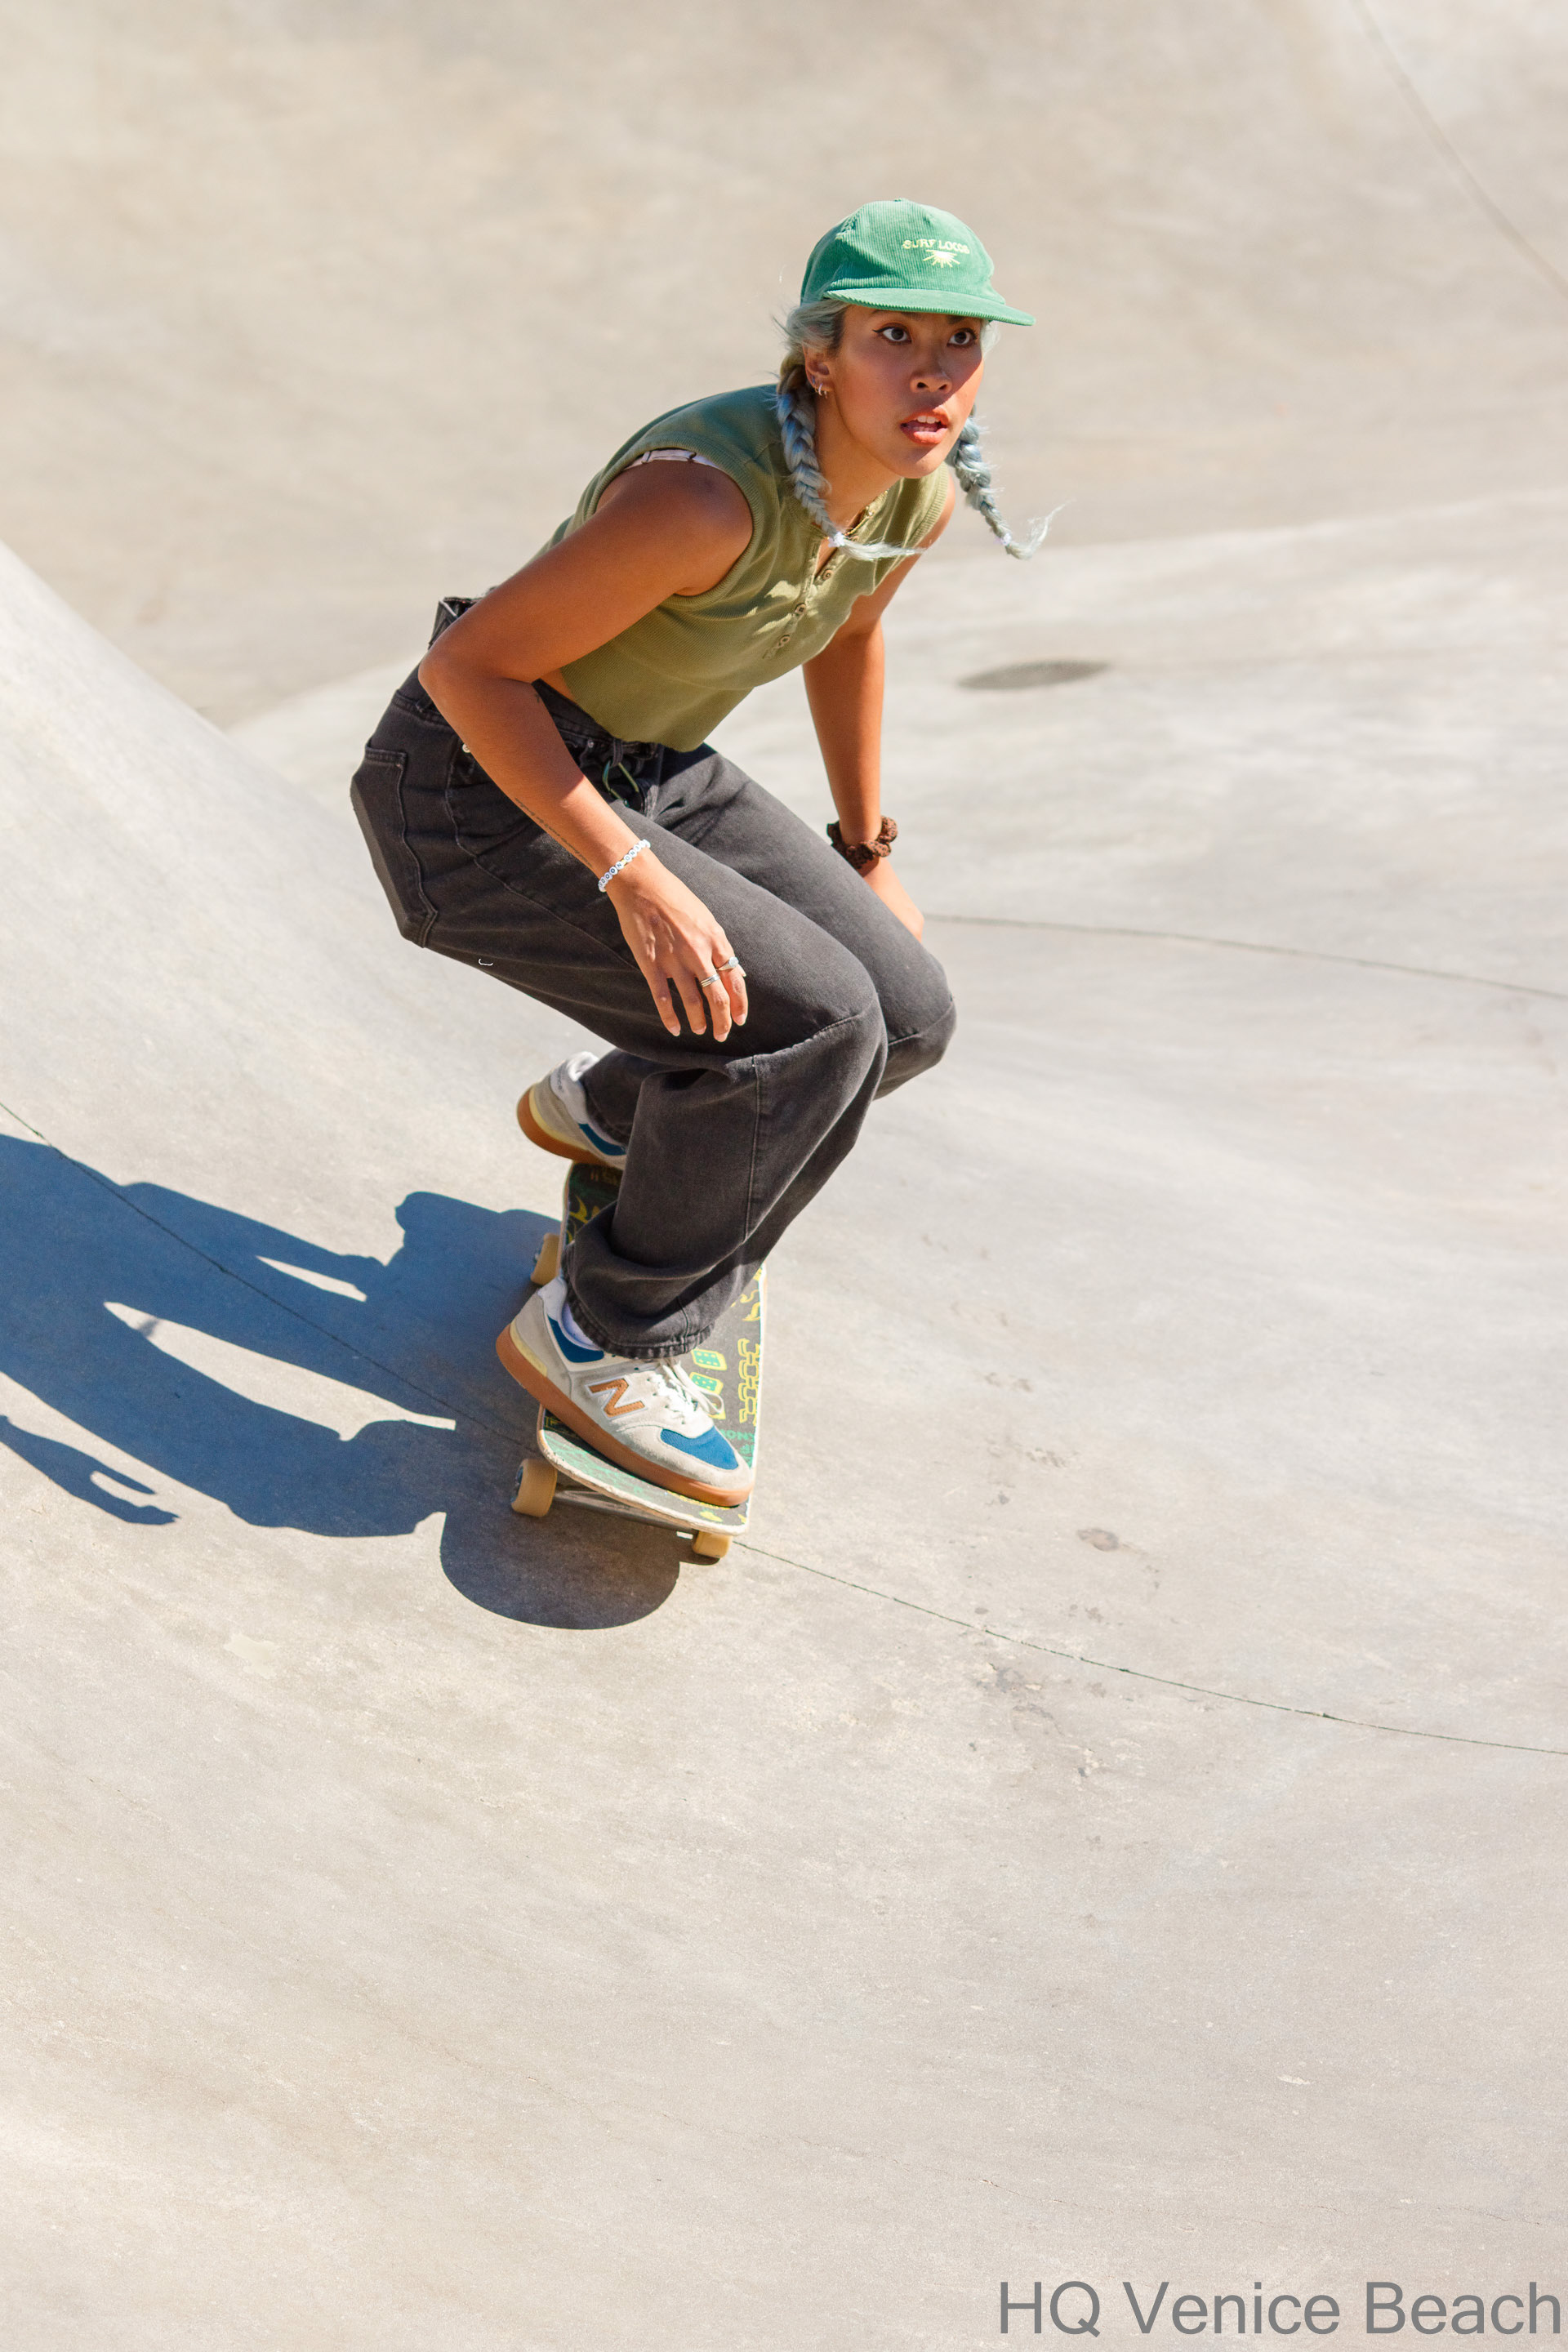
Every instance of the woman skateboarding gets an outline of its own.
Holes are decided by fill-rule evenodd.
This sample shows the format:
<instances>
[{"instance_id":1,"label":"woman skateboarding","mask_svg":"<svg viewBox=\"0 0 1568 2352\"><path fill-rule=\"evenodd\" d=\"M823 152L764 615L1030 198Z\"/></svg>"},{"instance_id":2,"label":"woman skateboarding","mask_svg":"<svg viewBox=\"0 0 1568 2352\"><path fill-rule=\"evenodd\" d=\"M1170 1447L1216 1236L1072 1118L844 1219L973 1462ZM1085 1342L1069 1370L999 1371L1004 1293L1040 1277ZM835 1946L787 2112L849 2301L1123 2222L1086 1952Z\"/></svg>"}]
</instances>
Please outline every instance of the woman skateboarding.
<instances>
[{"instance_id":1,"label":"woman skateboarding","mask_svg":"<svg viewBox=\"0 0 1568 2352\"><path fill-rule=\"evenodd\" d=\"M868 204L822 238L809 259L778 383L703 399L653 420L615 453L540 555L479 601L445 606L428 655L389 707L355 778L353 799L404 935L504 981L606 1040L607 1053L577 1055L531 1086L518 1107L524 1130L545 1150L621 1171L617 1201L578 1234L556 1277L533 1295L497 1343L507 1370L592 1447L661 1487L715 1504L738 1503L752 1481L680 1366L851 1148L871 1101L938 1062L954 1027L950 991L889 856L897 827L880 808L881 614L914 561L944 530L960 488L1009 554L1027 556L996 512L972 416L991 321L1034 322L997 296L979 239L950 215L905 201ZM837 815L824 841L705 740L751 688L801 666Z\"/></svg>"}]
</instances>

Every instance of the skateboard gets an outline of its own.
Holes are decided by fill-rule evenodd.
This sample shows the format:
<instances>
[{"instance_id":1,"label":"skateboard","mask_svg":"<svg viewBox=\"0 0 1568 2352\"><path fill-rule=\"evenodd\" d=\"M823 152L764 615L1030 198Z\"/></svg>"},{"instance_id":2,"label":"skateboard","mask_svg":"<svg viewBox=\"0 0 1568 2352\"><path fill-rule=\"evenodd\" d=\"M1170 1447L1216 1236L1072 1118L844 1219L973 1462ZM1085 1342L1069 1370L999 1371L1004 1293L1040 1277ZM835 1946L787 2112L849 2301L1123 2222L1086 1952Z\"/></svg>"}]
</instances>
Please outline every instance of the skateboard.
<instances>
[{"instance_id":1,"label":"skateboard","mask_svg":"<svg viewBox=\"0 0 1568 2352\"><path fill-rule=\"evenodd\" d=\"M724 1557L732 1537L746 1530L752 1496L732 1507L710 1504L677 1495L607 1461L545 1407L539 1408L535 1452L523 1459L514 1481L511 1507L517 1514L542 1518L557 1501L689 1533L695 1556L711 1560ZM756 1468L765 1298L765 1268L762 1268L721 1319L703 1347L690 1350L686 1365L716 1424L744 1461ZM561 1228L544 1237L531 1276L536 1286L554 1278L563 1247L581 1227L615 1201L620 1181L619 1171L574 1160L566 1175Z\"/></svg>"}]
</instances>

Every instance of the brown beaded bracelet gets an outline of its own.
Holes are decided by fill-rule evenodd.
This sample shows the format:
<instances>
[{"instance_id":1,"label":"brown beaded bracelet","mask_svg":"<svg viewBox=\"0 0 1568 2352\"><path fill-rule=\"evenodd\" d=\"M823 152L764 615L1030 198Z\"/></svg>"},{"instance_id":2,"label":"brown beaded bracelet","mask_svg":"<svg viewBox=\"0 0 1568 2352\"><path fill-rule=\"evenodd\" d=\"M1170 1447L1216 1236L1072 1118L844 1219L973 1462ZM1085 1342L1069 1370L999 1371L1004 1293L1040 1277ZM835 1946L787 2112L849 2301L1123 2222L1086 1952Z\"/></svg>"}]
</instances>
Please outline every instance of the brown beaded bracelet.
<instances>
[{"instance_id":1,"label":"brown beaded bracelet","mask_svg":"<svg viewBox=\"0 0 1568 2352\"><path fill-rule=\"evenodd\" d=\"M875 841L851 845L845 841L839 823L836 821L827 824L826 834L832 846L863 876L879 859L890 856L892 845L898 836L898 826L892 818L884 815Z\"/></svg>"}]
</instances>

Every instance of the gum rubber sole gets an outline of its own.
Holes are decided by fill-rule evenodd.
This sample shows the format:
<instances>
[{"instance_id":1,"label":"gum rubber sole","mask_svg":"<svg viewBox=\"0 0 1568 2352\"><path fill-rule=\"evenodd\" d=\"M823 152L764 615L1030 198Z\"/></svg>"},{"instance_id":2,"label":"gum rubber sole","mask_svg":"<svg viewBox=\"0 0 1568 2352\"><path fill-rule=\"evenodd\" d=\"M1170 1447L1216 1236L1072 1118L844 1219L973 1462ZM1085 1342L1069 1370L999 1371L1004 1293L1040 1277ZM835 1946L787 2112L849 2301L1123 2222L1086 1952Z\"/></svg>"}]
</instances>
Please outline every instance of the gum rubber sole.
<instances>
[{"instance_id":1,"label":"gum rubber sole","mask_svg":"<svg viewBox=\"0 0 1568 2352\"><path fill-rule=\"evenodd\" d=\"M677 1472L667 1473L643 1456L621 1445L590 1421L566 1392L557 1387L543 1370L517 1345L509 1324L497 1338L496 1351L504 1369L525 1390L562 1421L582 1442L609 1463L652 1486L682 1497L724 1508L738 1507L749 1498L752 1481L734 1492L700 1485Z\"/></svg>"}]
</instances>

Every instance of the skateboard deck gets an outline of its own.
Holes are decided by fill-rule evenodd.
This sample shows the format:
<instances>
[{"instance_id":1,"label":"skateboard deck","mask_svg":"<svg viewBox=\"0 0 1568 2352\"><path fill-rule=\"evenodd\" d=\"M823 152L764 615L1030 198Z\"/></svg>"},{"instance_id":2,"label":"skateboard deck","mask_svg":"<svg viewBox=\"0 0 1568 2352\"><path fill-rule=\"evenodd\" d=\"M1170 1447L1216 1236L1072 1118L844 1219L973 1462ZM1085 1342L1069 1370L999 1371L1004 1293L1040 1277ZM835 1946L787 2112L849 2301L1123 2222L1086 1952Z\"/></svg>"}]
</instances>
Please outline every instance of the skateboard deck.
<instances>
[{"instance_id":1,"label":"skateboard deck","mask_svg":"<svg viewBox=\"0 0 1568 2352\"><path fill-rule=\"evenodd\" d=\"M719 1506L679 1496L607 1461L548 1410L539 1408L535 1452L523 1459L514 1481L511 1508L522 1516L543 1517L556 1502L594 1508L689 1534L698 1557L719 1559L748 1524L752 1496L734 1506ZM730 1307L703 1347L691 1350L684 1363L721 1432L754 1471L757 1460L765 1302L765 1267ZM588 1162L573 1162L565 1178L562 1226L542 1244L531 1277L536 1284L550 1280L558 1269L562 1251L580 1228L616 1200L620 1173Z\"/></svg>"}]
</instances>

